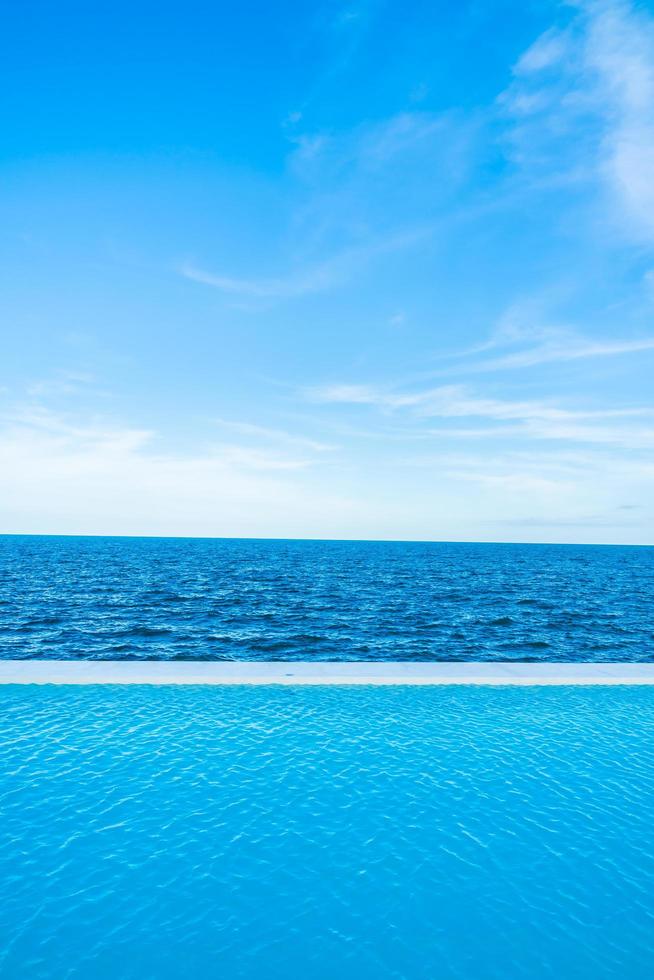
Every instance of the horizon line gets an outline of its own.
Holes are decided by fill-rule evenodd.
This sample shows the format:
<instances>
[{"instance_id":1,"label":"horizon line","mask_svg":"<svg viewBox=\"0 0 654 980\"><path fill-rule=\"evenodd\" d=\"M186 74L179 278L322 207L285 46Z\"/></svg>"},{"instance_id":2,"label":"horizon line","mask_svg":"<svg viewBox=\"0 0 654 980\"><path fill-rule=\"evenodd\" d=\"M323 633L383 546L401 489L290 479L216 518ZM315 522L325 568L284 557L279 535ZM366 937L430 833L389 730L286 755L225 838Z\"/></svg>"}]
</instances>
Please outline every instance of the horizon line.
<instances>
[{"instance_id":1,"label":"horizon line","mask_svg":"<svg viewBox=\"0 0 654 980\"><path fill-rule=\"evenodd\" d=\"M654 548L654 542L624 543L597 541L591 542L569 541L517 541L507 540L485 541L476 539L414 538L365 538L343 537L295 537L226 535L127 533L122 534L93 532L88 533L68 532L38 532L0 531L0 538L18 537L51 538L82 538L86 539L109 538L132 540L187 540L210 541L254 541L332 543L389 544L429 544L442 545L463 544L501 546L535 546L629 548Z\"/></svg>"}]
</instances>

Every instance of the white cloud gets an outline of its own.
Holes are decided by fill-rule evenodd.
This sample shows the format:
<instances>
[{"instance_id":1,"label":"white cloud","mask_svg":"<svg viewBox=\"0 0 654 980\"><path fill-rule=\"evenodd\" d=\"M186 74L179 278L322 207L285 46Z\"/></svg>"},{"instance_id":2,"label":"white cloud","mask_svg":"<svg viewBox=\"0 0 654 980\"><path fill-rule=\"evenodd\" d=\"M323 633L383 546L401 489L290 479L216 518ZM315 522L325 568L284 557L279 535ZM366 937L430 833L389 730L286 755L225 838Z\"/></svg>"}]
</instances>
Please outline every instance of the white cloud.
<instances>
[{"instance_id":1,"label":"white cloud","mask_svg":"<svg viewBox=\"0 0 654 980\"><path fill-rule=\"evenodd\" d=\"M318 402L354 404L384 404L384 395L372 386L349 384L332 384L334 385L317 386L306 390L306 395L310 400Z\"/></svg>"},{"instance_id":2,"label":"white cloud","mask_svg":"<svg viewBox=\"0 0 654 980\"><path fill-rule=\"evenodd\" d=\"M448 188L461 184L469 170L467 162L474 123L424 112L400 113L380 122L362 124L342 133L286 131L293 148L288 157L288 180L295 206L291 215L282 274L235 274L227 269L213 269L193 259L182 263L176 271L185 278L232 295L270 303L327 291L349 282L375 258L407 249L433 236L434 223L425 221L425 195L447 197ZM292 113L293 123L301 123L300 113Z\"/></svg>"},{"instance_id":3,"label":"white cloud","mask_svg":"<svg viewBox=\"0 0 654 980\"><path fill-rule=\"evenodd\" d=\"M557 422L590 419L601 419L640 415L650 410L644 409L572 410L541 402L528 400L516 401L481 397L471 393L465 386L442 386L411 395L400 396L394 403L398 406L413 406L420 416L452 418L478 417L498 421L507 420Z\"/></svg>"},{"instance_id":4,"label":"white cloud","mask_svg":"<svg viewBox=\"0 0 654 980\"><path fill-rule=\"evenodd\" d=\"M389 325L395 327L401 327L405 325L407 320L407 317L405 311L398 311L389 318Z\"/></svg>"},{"instance_id":5,"label":"white cloud","mask_svg":"<svg viewBox=\"0 0 654 980\"><path fill-rule=\"evenodd\" d=\"M295 297L326 289L335 283L334 270L329 264L322 265L280 278L243 279L209 272L190 264L183 264L179 271L182 276L193 281L216 288L224 292L266 299L278 299Z\"/></svg>"},{"instance_id":6,"label":"white cloud","mask_svg":"<svg viewBox=\"0 0 654 980\"><path fill-rule=\"evenodd\" d=\"M524 368L546 364L601 358L612 358L654 350L654 336L618 337L590 337L567 325L549 322L544 312L545 301L542 296L515 302L502 315L496 328L487 340L471 348L449 352L446 359L459 362L433 372L432 376L456 373L462 375ZM643 284L646 291L650 285L650 274L646 272ZM482 354L493 355L478 359Z\"/></svg>"},{"instance_id":7,"label":"white cloud","mask_svg":"<svg viewBox=\"0 0 654 980\"><path fill-rule=\"evenodd\" d=\"M84 390L96 380L91 373L75 371L60 371L53 377L33 382L27 388L28 397L35 398L71 395Z\"/></svg>"},{"instance_id":8,"label":"white cloud","mask_svg":"<svg viewBox=\"0 0 654 980\"><path fill-rule=\"evenodd\" d=\"M638 462L602 451L499 453L496 445L483 444L471 453L440 452L412 460L388 454L382 458L364 457L354 448L340 466L312 469L305 459L270 449L239 445L213 445L185 455L162 449L159 436L144 429L71 420L43 410L6 416L0 425L0 511L3 531L47 533L441 539L496 540L498 525L506 526L511 540L598 539L598 522L588 515L608 513L601 535L605 540L647 540L652 532L650 507L654 470L650 455ZM419 480L414 477L416 465L424 471ZM620 515L627 502L633 513ZM272 431L262 426L256 437Z\"/></svg>"},{"instance_id":9,"label":"white cloud","mask_svg":"<svg viewBox=\"0 0 654 980\"><path fill-rule=\"evenodd\" d=\"M335 445L295 434L284 430L266 427L251 423L232 421L218 418L213 420L218 426L241 435L269 441L297 446L312 451L320 453L329 452L337 449Z\"/></svg>"},{"instance_id":10,"label":"white cloud","mask_svg":"<svg viewBox=\"0 0 654 980\"><path fill-rule=\"evenodd\" d=\"M573 181L593 180L603 185L612 197L614 222L620 223L627 234L651 241L654 236L654 79L654 20L648 12L624 0L579 0L576 14L565 31L548 30L525 52L514 67L515 80L499 101L516 120L511 135L513 157L527 173L558 180L565 174Z\"/></svg>"},{"instance_id":11,"label":"white cloud","mask_svg":"<svg viewBox=\"0 0 654 980\"><path fill-rule=\"evenodd\" d=\"M559 63L569 52L569 37L564 33L553 28L548 30L537 39L520 57L514 68L514 72L518 76L542 71Z\"/></svg>"},{"instance_id":12,"label":"white cloud","mask_svg":"<svg viewBox=\"0 0 654 980\"><path fill-rule=\"evenodd\" d=\"M357 507L343 494L322 492L320 482L307 473L312 461L265 449L236 445L212 445L194 453L179 454L161 449L154 433L143 429L72 421L43 409L6 415L0 425L0 511L3 531L45 533L73 533L243 535L306 535L311 527L341 525Z\"/></svg>"},{"instance_id":13,"label":"white cloud","mask_svg":"<svg viewBox=\"0 0 654 980\"><path fill-rule=\"evenodd\" d=\"M292 171L304 181L314 182L318 180L322 183L326 177L333 179L339 177L350 180L385 169L398 157L424 151L425 143L430 142L438 135L442 136L449 132L449 123L446 117L424 112L409 112L396 115L378 122L363 124L349 131L338 134L324 132L303 134L293 140L296 146L289 162Z\"/></svg>"},{"instance_id":14,"label":"white cloud","mask_svg":"<svg viewBox=\"0 0 654 980\"><path fill-rule=\"evenodd\" d=\"M394 409L411 408L420 416L459 417L481 417L495 420L516 419L564 420L642 415L651 409L568 410L537 401L513 401L480 397L461 385L445 385L414 392L401 392L364 385L337 384L308 389L307 394L312 400L324 402L374 405L378 407Z\"/></svg>"},{"instance_id":15,"label":"white cloud","mask_svg":"<svg viewBox=\"0 0 654 980\"><path fill-rule=\"evenodd\" d=\"M602 357L610 357L654 350L654 337L619 340L596 340L580 337L571 334L536 346L479 362L466 364L465 370L473 373L529 367L548 363L563 362Z\"/></svg>"},{"instance_id":16,"label":"white cloud","mask_svg":"<svg viewBox=\"0 0 654 980\"><path fill-rule=\"evenodd\" d=\"M507 400L480 396L464 385L446 385L415 391L401 391L396 388L386 389L373 386L340 384L309 389L305 394L312 400L327 403L372 406L386 413L402 412L410 418L415 426L421 426L426 419L437 418L452 420L477 419L489 424L484 428L462 429L453 427L449 432L428 430L432 436L447 435L452 438L469 439L494 439L567 441L618 446L627 449L651 449L654 445L654 425L633 426L633 418L654 418L654 407L595 409L569 409L547 402L532 400Z\"/></svg>"},{"instance_id":17,"label":"white cloud","mask_svg":"<svg viewBox=\"0 0 654 980\"><path fill-rule=\"evenodd\" d=\"M183 263L177 271L185 278L217 289L226 293L266 300L282 300L324 291L347 282L359 270L376 257L410 248L430 234L430 228L417 227L399 231L382 237L369 238L359 244L343 250L312 266L300 268L280 277L240 278L207 271L191 263Z\"/></svg>"}]
</instances>

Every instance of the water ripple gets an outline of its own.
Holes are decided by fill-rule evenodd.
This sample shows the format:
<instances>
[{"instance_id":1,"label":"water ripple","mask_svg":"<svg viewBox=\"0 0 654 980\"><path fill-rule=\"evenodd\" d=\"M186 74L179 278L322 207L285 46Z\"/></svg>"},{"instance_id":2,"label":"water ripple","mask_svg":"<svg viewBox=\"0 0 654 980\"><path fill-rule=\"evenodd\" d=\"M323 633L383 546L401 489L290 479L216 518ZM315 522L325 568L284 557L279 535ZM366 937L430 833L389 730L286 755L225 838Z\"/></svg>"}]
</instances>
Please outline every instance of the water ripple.
<instances>
[{"instance_id":1,"label":"water ripple","mask_svg":"<svg viewBox=\"0 0 654 980\"><path fill-rule=\"evenodd\" d=\"M84 980L205 977L252 978L434 979L649 978L654 957L654 748L654 691L649 689L325 688L2 688L0 697L3 721L0 749L0 977Z\"/></svg>"},{"instance_id":2,"label":"water ripple","mask_svg":"<svg viewBox=\"0 0 654 980\"><path fill-rule=\"evenodd\" d=\"M0 537L0 656L13 658L172 659L470 660L645 661L654 659L651 604L654 593L654 549L626 547L160 539Z\"/></svg>"}]
</instances>

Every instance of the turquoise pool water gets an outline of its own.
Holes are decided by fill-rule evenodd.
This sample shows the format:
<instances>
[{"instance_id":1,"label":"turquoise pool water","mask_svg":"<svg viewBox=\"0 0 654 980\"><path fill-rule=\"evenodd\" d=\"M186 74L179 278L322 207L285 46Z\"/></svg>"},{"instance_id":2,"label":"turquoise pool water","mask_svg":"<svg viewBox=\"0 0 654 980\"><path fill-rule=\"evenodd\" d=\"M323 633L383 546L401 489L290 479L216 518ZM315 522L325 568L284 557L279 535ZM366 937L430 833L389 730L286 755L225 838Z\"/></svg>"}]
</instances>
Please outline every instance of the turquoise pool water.
<instances>
[{"instance_id":1,"label":"turquoise pool water","mask_svg":"<svg viewBox=\"0 0 654 980\"><path fill-rule=\"evenodd\" d=\"M654 957L654 690L645 688L349 688L9 687L0 688L0 975L4 978L411 978L650 978Z\"/></svg>"}]
</instances>

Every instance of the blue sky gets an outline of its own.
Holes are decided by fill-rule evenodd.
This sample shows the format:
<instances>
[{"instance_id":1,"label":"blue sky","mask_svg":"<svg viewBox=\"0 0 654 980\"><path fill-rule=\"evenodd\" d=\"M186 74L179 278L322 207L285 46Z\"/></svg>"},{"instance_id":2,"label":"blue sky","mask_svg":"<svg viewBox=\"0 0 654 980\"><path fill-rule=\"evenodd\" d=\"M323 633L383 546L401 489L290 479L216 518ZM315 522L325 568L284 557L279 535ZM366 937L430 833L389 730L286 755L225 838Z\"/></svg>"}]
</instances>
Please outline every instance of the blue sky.
<instances>
[{"instance_id":1,"label":"blue sky","mask_svg":"<svg viewBox=\"0 0 654 980\"><path fill-rule=\"evenodd\" d=\"M26 0L5 10L0 56L3 99L0 147L1 348L0 379L0 531L35 532L653 543L654 524L654 9L627 2L415 2L303 3L115 2L110 5Z\"/></svg>"}]
</instances>

